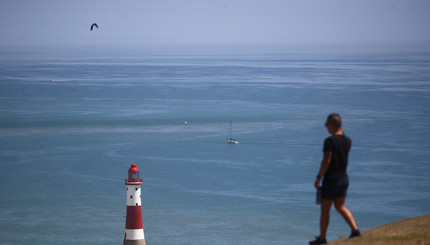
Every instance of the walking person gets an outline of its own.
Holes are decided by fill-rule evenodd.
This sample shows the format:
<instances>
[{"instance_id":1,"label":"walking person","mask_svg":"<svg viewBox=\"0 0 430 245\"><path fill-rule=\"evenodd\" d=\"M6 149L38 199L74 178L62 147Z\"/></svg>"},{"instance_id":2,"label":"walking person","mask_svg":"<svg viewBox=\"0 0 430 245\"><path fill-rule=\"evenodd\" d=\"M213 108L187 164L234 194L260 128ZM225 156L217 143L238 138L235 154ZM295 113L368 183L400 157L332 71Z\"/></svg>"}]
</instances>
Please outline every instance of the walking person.
<instances>
[{"instance_id":1,"label":"walking person","mask_svg":"<svg viewBox=\"0 0 430 245\"><path fill-rule=\"evenodd\" d=\"M351 139L344 134L342 128L341 115L333 113L328 116L325 125L331 136L325 139L323 149L324 154L320 169L315 181L314 186L317 189L322 188L322 197L320 223L320 234L316 240L308 242L310 245L321 244L327 244L326 233L329 223L330 210L333 203L337 211L339 212L351 229L351 233L350 238L360 236L361 234L357 227L354 219L350 211L344 206L349 182L347 172L348 160L348 156L351 146ZM320 188L320 182L323 177L322 185Z\"/></svg>"}]
</instances>

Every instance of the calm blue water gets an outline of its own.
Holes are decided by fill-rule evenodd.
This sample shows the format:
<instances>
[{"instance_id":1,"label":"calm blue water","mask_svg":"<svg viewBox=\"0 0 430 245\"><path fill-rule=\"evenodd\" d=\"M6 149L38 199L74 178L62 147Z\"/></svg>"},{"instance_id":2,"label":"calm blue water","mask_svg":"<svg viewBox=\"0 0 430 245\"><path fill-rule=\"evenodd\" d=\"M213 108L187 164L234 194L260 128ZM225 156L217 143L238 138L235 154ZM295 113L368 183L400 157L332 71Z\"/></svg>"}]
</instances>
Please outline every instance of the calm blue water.
<instances>
[{"instance_id":1,"label":"calm blue water","mask_svg":"<svg viewBox=\"0 0 430 245\"><path fill-rule=\"evenodd\" d=\"M137 49L53 49L1 50L0 59L0 244L122 244L125 225L126 197L124 182L130 164L135 160L143 178L143 220L147 244L305 244L318 234L319 206L315 205L313 183L322 155L322 143L327 134L323 124L328 113L337 112L343 116L345 133L353 139L349 170L351 183L347 205L353 213L361 231L401 219L430 213L430 108L430 48L374 49L344 49L309 47L238 47L182 47L174 48L152 47ZM349 228L334 210L327 236L331 240L349 235ZM230 119L233 119L233 135L241 142L237 145L226 145L225 139Z\"/></svg>"}]
</instances>

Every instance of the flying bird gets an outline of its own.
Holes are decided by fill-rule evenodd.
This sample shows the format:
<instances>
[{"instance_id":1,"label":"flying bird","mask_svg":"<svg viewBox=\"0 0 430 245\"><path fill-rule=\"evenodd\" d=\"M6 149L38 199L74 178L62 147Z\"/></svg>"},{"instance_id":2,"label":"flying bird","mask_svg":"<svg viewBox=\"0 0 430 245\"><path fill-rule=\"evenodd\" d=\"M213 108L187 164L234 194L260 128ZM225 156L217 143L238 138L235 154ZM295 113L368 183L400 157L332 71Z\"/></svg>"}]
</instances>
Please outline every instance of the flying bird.
<instances>
[{"instance_id":1,"label":"flying bird","mask_svg":"<svg viewBox=\"0 0 430 245\"><path fill-rule=\"evenodd\" d=\"M91 26L90 31L92 31L95 26L98 30L98 25L95 23L94 22Z\"/></svg>"}]
</instances>

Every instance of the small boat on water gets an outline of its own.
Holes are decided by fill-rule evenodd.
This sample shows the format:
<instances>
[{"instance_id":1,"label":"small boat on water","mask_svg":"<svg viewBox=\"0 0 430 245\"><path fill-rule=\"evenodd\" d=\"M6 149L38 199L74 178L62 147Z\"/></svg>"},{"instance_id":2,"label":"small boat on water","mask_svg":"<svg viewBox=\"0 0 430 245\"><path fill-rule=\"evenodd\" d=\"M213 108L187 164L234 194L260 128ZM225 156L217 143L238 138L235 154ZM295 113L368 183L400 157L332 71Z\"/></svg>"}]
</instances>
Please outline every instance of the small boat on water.
<instances>
[{"instance_id":1,"label":"small boat on water","mask_svg":"<svg viewBox=\"0 0 430 245\"><path fill-rule=\"evenodd\" d=\"M232 137L232 119L230 122L230 127L229 125L228 132L226 138L226 143L231 144L237 144L240 142L238 141Z\"/></svg>"}]
</instances>

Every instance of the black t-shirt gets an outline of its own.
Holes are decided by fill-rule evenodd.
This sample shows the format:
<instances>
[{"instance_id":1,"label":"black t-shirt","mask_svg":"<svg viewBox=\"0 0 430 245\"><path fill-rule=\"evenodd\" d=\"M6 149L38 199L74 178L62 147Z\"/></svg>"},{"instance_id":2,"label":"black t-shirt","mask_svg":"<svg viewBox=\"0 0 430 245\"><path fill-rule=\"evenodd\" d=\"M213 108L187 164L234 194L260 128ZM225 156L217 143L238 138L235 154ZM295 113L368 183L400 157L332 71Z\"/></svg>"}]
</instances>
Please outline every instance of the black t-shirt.
<instances>
[{"instance_id":1,"label":"black t-shirt","mask_svg":"<svg viewBox=\"0 0 430 245\"><path fill-rule=\"evenodd\" d=\"M346 172L348 164L348 156L352 143L350 138L344 135L333 135L325 139L324 143L323 152L331 152L332 156L331 161L327 170L324 176L326 178L339 178L347 175L347 172Z\"/></svg>"}]
</instances>

